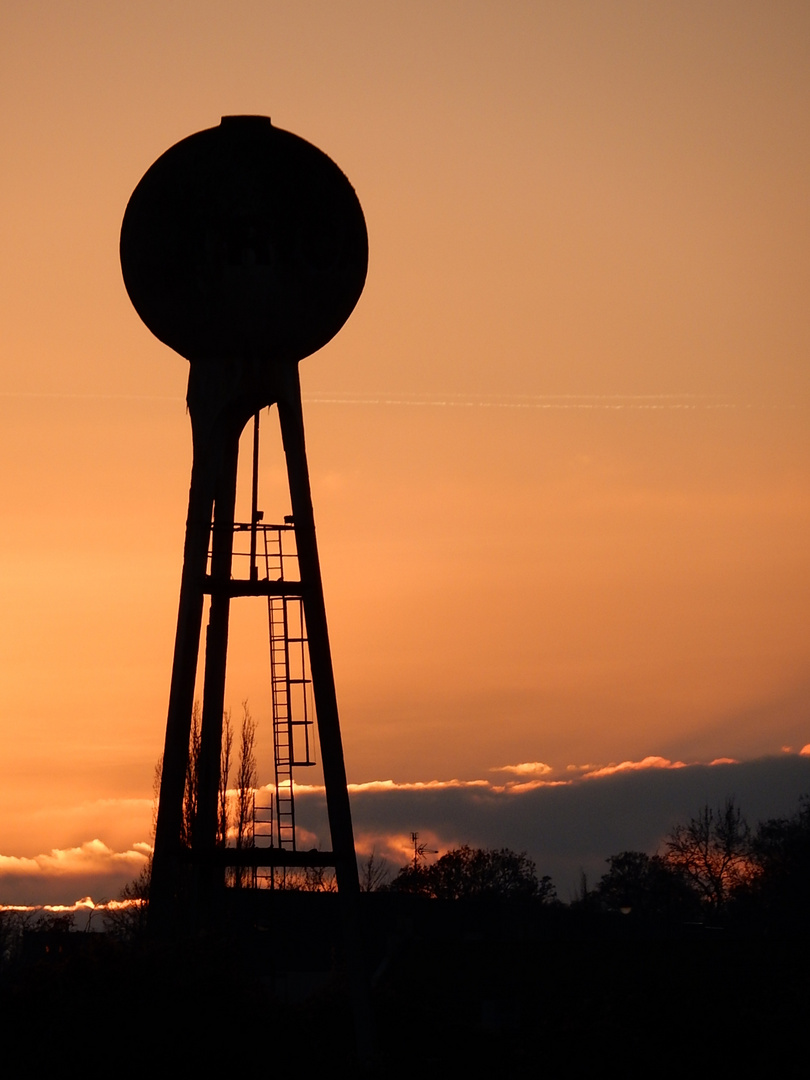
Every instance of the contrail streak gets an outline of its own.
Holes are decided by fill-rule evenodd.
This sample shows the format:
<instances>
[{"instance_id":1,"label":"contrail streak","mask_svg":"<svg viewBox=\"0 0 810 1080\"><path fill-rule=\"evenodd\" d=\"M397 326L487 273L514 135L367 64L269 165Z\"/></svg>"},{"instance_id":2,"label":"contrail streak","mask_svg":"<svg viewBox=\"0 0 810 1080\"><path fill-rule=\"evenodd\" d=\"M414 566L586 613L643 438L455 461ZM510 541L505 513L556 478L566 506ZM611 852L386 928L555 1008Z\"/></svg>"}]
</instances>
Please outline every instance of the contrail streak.
<instances>
[{"instance_id":1,"label":"contrail streak","mask_svg":"<svg viewBox=\"0 0 810 1080\"><path fill-rule=\"evenodd\" d=\"M184 403L184 398L179 396L139 394L75 392L53 391L0 391L0 397L4 398L25 399L92 400L127 401L157 401L177 403Z\"/></svg>"},{"instance_id":2,"label":"contrail streak","mask_svg":"<svg viewBox=\"0 0 810 1080\"><path fill-rule=\"evenodd\" d=\"M464 394L418 395L381 393L373 394L348 394L324 391L304 394L304 400L309 404L444 407L455 408L497 408L551 410L683 410L710 409L736 409L737 404L720 395L677 394L623 395L596 394L512 395L474 395Z\"/></svg>"}]
</instances>

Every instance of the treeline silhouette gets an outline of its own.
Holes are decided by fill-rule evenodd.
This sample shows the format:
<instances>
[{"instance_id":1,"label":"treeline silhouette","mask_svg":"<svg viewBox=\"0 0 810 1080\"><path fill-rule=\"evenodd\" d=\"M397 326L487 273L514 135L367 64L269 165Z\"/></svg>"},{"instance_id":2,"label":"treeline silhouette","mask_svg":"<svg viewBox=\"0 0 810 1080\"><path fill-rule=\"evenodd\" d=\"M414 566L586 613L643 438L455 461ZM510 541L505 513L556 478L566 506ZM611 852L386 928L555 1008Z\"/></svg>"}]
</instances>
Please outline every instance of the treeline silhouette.
<instances>
[{"instance_id":1,"label":"treeline silhouette","mask_svg":"<svg viewBox=\"0 0 810 1080\"><path fill-rule=\"evenodd\" d=\"M752 830L732 796L716 809L707 804L686 823L678 824L665 839L661 852L624 851L607 857L608 871L590 888L584 875L577 894L567 906L582 915L621 916L650 924L673 925L691 923L782 932L805 928L810 892L810 800L805 795L792 815L765 820ZM508 849L475 849L464 845L446 853L433 862L416 857L390 880L376 880L376 890L436 899L457 901L490 899L532 901L550 908L562 906L550 876L538 876L535 864L525 853L518 854Z\"/></svg>"},{"instance_id":2,"label":"treeline silhouette","mask_svg":"<svg viewBox=\"0 0 810 1080\"><path fill-rule=\"evenodd\" d=\"M641 919L672 923L693 920L715 925L783 932L805 930L807 906L810 901L810 801L805 795L792 815L765 820L752 830L732 797L717 809L707 805L687 823L677 825L665 840L663 851L654 855L628 850L608 858L609 869L592 891L582 887L578 905L595 910L625 914Z\"/></svg>"},{"instance_id":3,"label":"treeline silhouette","mask_svg":"<svg viewBox=\"0 0 810 1080\"><path fill-rule=\"evenodd\" d=\"M626 851L607 857L605 875L564 904L527 854L462 846L430 860L416 852L408 865L388 874L373 855L363 867L362 915L377 1042L375 1076L487 1075L508 1068L578 1075L603 1067L612 1054L624 1075L644 1075L666 1057L700 1075L758 1070L789 1076L805 1046L806 1017L810 1008L810 944L806 916L810 883L810 801L803 797L794 813L750 826L732 798L719 807L706 807L672 830L656 854ZM65 1048L93 1017L93 1037L83 1051L86 1067L110 1063L139 1029L166 1048L166 1065L187 1068L231 1067L236 1036L242 1067L263 1066L271 1047L273 1064L313 1075L328 1067L357 1070L341 949L337 897L328 882L300 877L278 891L230 888L228 894L251 915L249 934L229 927L219 936L170 944L149 942L141 933L144 905L132 905L133 922L105 934L69 932L70 917L54 916L14 934L14 912L0 915L0 1012L6 1023L5 1061L35 1071L59 1067ZM127 894L142 897L149 883L144 876Z\"/></svg>"},{"instance_id":4,"label":"treeline silhouette","mask_svg":"<svg viewBox=\"0 0 810 1080\"><path fill-rule=\"evenodd\" d=\"M716 809L707 804L687 822L676 825L655 854L630 850L608 856L606 873L592 885L583 875L576 894L565 904L560 900L550 875L540 875L530 856L507 848L487 849L461 845L432 860L422 849L395 873L373 853L360 866L361 891L444 901L520 901L558 911L564 907L577 913L578 918L622 915L631 921L654 925L701 924L781 932L804 928L810 895L810 797L804 795L792 815L765 820L752 829L732 796ZM74 929L72 914L31 911L0 911L0 975L13 957L23 934L65 934ZM123 942L136 939L145 932L150 870L148 865L118 895L127 905L103 913L103 928ZM320 868L278 873L275 889L288 892L333 893L337 888L332 874ZM240 831L238 843L251 843Z\"/></svg>"}]
</instances>

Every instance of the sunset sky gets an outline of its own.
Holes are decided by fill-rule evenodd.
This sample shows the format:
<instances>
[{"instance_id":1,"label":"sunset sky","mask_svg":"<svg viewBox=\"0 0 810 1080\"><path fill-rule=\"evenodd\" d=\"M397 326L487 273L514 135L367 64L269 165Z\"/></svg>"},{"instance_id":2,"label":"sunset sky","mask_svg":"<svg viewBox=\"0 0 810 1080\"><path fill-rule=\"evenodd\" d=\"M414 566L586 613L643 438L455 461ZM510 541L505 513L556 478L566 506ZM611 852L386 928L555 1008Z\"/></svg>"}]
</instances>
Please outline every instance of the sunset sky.
<instances>
[{"instance_id":1,"label":"sunset sky","mask_svg":"<svg viewBox=\"0 0 810 1080\"><path fill-rule=\"evenodd\" d=\"M162 750L192 454L184 399L189 365L152 337L133 310L122 284L117 246L124 206L143 172L172 143L233 113L259 113L321 147L351 179L365 212L371 249L367 289L335 341L301 364L309 457L348 773L360 790L355 798L361 845L392 852L413 827L444 845L467 841L529 848L542 873L560 836L526 832L563 780L570 797L566 857L574 870L605 844L655 847L674 819L723 794L750 792L749 815L787 812L810 786L810 616L810 128L810 7L805 1L495 0L150 2L6 0L0 11L0 465L2 476L0 678L0 900L111 891L136 872L149 841L154 764ZM246 698L269 744L266 638L260 612L244 609L234 617L227 697L235 715ZM289 512L274 415L265 415L261 504L269 520ZM469 829L439 792L491 823ZM622 807L615 837L589 827Z\"/></svg>"}]
</instances>

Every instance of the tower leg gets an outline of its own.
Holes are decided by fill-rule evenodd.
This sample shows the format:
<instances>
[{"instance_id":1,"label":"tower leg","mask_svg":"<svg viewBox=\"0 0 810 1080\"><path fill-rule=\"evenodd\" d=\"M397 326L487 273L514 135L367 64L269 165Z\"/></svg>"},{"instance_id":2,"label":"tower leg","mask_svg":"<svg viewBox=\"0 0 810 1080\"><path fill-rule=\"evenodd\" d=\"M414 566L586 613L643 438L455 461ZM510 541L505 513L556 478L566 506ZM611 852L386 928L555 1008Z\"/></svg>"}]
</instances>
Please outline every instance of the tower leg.
<instances>
[{"instance_id":1,"label":"tower leg","mask_svg":"<svg viewBox=\"0 0 810 1080\"><path fill-rule=\"evenodd\" d=\"M213 864L218 822L218 807L230 605L229 585L232 566L238 451L238 433L224 445L214 504L211 571L212 591L205 645L205 658L198 780L198 799L192 839L193 861L195 871L196 919L198 929L208 927L211 917L211 906L217 893L223 885L223 870Z\"/></svg>"},{"instance_id":2,"label":"tower leg","mask_svg":"<svg viewBox=\"0 0 810 1080\"><path fill-rule=\"evenodd\" d=\"M334 676L331 657L306 454L301 400L297 366L291 364L286 372L288 376L278 402L282 441L286 458L307 632L313 691L317 718L328 815L339 892L345 895L359 894L359 882L340 728Z\"/></svg>"},{"instance_id":3,"label":"tower leg","mask_svg":"<svg viewBox=\"0 0 810 1080\"><path fill-rule=\"evenodd\" d=\"M192 468L178 615L155 837L150 891L149 920L150 934L163 937L171 935L176 928L176 899L180 885L181 841L184 796L190 733L204 597L203 590L214 496L215 476L210 456L195 459Z\"/></svg>"}]
</instances>

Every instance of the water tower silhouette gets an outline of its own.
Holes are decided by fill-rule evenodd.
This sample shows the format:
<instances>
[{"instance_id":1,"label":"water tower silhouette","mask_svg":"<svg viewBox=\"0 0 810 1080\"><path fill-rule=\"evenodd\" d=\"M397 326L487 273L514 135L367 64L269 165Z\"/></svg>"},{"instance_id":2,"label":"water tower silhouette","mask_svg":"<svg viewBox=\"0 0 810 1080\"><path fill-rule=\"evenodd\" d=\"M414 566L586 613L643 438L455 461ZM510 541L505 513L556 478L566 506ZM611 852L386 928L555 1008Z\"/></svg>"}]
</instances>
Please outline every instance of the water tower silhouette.
<instances>
[{"instance_id":1,"label":"water tower silhouette","mask_svg":"<svg viewBox=\"0 0 810 1080\"><path fill-rule=\"evenodd\" d=\"M317 148L259 116L233 116L174 145L150 167L132 194L123 219L120 248L123 277L132 303L152 333L191 362L187 398L192 427L193 457L179 606L155 840L150 901L150 926L157 935L176 932L189 909L198 925L208 924L228 866L334 866L339 892L347 899L358 893L358 877L306 457L298 362L328 342L347 320L363 290L369 247L363 214L353 188L338 167ZM274 845L235 850L217 844L220 767L230 604L233 597L267 596L270 625L276 800ZM332 850L300 852L295 845L292 769L308 757L312 721L299 690L310 683L316 712ZM280 525L265 524L256 504L259 410L277 404L293 514ZM184 797L205 597L210 598L205 643L197 808L190 851L182 841ZM253 489L251 522L234 521L239 437L252 416L254 420ZM234 537L248 545L240 566ZM284 545L293 537L296 555L290 562Z\"/></svg>"}]
</instances>

